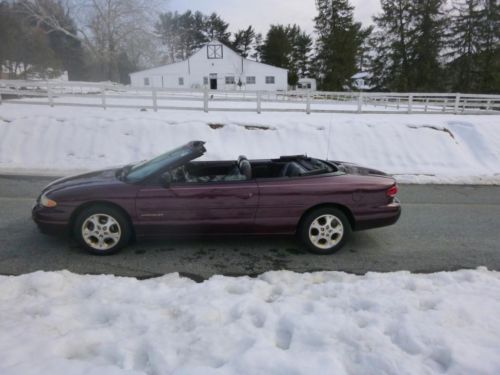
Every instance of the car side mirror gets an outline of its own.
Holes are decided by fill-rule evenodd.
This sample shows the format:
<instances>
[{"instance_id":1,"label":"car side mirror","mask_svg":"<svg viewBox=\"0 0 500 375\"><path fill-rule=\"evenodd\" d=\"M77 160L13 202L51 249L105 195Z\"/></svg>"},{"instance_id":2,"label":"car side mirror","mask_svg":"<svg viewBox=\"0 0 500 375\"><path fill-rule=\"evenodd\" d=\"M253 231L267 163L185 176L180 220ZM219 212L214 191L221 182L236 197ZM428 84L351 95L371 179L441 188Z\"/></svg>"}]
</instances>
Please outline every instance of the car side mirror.
<instances>
[{"instance_id":1,"label":"car side mirror","mask_svg":"<svg viewBox=\"0 0 500 375\"><path fill-rule=\"evenodd\" d=\"M171 173L167 171L160 176L160 182L162 187L166 188L170 187L170 186L172 182L172 175Z\"/></svg>"}]
</instances>

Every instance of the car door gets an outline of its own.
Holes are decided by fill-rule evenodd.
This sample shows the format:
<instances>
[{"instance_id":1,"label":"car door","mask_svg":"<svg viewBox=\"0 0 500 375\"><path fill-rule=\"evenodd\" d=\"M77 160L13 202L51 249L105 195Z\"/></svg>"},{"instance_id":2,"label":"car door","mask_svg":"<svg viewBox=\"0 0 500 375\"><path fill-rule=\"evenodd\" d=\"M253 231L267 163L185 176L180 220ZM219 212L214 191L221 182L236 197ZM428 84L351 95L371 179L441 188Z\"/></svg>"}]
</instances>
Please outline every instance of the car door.
<instances>
[{"instance_id":1,"label":"car door","mask_svg":"<svg viewBox=\"0 0 500 375\"><path fill-rule=\"evenodd\" d=\"M136 200L136 210L141 232L147 235L154 235L225 234L229 233L234 234L252 232L259 199L257 183L253 179L243 181L234 181L179 183L172 183L169 187L155 186L144 186L139 188Z\"/></svg>"}]
</instances>

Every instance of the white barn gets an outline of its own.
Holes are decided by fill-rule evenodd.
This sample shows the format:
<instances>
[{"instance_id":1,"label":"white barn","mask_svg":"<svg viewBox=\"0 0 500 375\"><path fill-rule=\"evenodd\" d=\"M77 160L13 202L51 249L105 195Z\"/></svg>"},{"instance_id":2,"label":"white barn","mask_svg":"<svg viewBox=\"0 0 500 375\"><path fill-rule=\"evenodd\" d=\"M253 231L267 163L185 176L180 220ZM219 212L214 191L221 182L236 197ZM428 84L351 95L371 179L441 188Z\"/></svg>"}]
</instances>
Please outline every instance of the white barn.
<instances>
[{"instance_id":1,"label":"white barn","mask_svg":"<svg viewBox=\"0 0 500 375\"><path fill-rule=\"evenodd\" d=\"M186 60L130 74L131 86L138 87L174 88L208 88L212 90L240 90L286 91L288 87L288 70L244 58L230 48L217 41L213 41L206 44Z\"/></svg>"}]
</instances>

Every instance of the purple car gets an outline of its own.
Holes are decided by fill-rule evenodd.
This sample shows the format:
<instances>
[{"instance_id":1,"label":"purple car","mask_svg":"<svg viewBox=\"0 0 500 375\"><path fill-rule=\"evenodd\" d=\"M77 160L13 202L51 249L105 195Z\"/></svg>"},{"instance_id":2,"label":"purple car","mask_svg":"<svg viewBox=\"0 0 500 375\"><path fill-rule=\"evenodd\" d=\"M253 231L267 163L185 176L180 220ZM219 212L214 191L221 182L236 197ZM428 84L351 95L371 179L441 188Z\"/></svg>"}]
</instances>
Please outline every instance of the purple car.
<instances>
[{"instance_id":1,"label":"purple car","mask_svg":"<svg viewBox=\"0 0 500 375\"><path fill-rule=\"evenodd\" d=\"M249 160L243 156L231 161L193 161L205 153L204 141L194 141L150 160L114 169L93 172L57 180L47 186L37 200L32 212L33 219L44 234L72 234L85 249L94 254L102 255L115 253L132 239L145 237L216 235L298 235L312 253L331 254L343 246L351 232L394 224L400 216L401 208L396 196L398 189L394 179L382 172L348 163L322 160L299 155L265 160Z\"/></svg>"}]
</instances>

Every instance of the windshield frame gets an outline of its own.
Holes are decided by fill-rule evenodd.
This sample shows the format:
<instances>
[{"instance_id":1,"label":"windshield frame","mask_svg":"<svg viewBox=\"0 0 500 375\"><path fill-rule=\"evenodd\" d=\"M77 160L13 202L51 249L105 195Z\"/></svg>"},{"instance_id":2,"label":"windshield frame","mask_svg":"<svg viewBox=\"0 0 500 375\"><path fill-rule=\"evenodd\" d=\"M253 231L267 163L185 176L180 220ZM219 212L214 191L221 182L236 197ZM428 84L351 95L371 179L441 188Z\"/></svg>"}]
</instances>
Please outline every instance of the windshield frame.
<instances>
[{"instance_id":1,"label":"windshield frame","mask_svg":"<svg viewBox=\"0 0 500 375\"><path fill-rule=\"evenodd\" d=\"M169 169L175 168L204 154L206 150L203 146L204 142L198 141L194 141L182 146L172 149L151 159L134 164L130 164L122 168L121 176L123 181L129 183L139 183L152 177Z\"/></svg>"}]
</instances>

